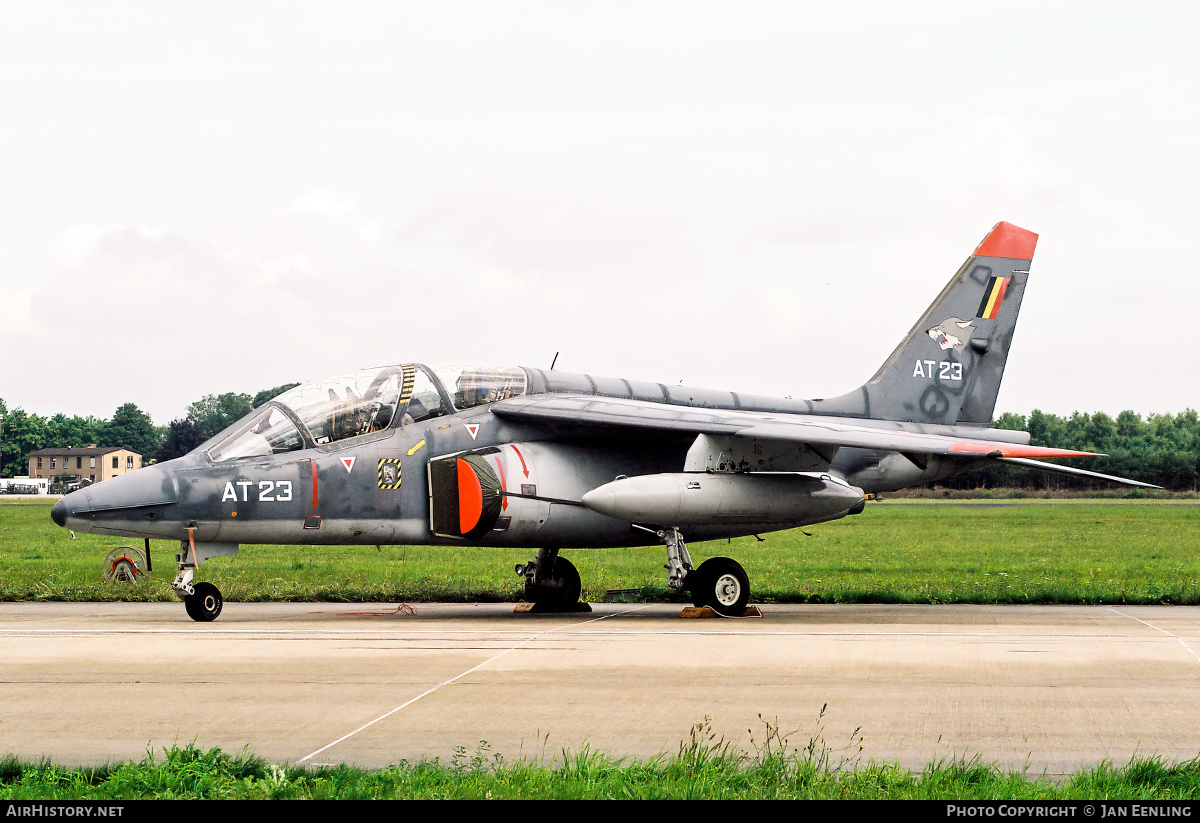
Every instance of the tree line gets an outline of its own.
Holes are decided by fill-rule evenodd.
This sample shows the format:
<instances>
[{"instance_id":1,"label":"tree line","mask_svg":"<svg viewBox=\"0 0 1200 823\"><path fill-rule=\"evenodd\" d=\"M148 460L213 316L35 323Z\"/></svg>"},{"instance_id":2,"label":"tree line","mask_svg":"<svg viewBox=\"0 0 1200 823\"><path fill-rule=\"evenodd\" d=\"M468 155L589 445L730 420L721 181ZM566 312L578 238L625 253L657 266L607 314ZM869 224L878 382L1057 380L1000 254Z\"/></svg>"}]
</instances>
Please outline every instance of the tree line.
<instances>
[{"instance_id":1,"label":"tree line","mask_svg":"<svg viewBox=\"0 0 1200 823\"><path fill-rule=\"evenodd\" d=\"M1195 410L1189 409L1176 415L1152 414L1145 418L1131 410L1122 411L1115 419L1104 412L1089 414L1077 412L1065 417L1034 410L1028 417L1007 412L993 423L994 428L1029 431L1031 445L1106 454L1104 457L1057 459L1051 462L1154 484L1174 491L1195 491L1200 473L1200 418ZM995 464L940 481L939 485L960 489L991 488L1014 488L1087 490L1113 488L1108 482L1040 472L1006 464Z\"/></svg>"},{"instance_id":2,"label":"tree line","mask_svg":"<svg viewBox=\"0 0 1200 823\"><path fill-rule=\"evenodd\" d=\"M1145 418L1132 411L1122 411L1115 419L1103 412L1091 414L1076 412L1066 418L1036 410L1028 416L1005 412L993 424L995 428L1029 431L1033 445L1102 453L1109 456L1054 461L1093 471L1134 479L1179 491L1196 490L1200 475L1200 416L1191 408L1177 415L1152 414ZM59 414L46 418L17 409L10 412L0 398L0 414L3 418L0 446L0 476L9 477L27 474L29 453L39 449L96 445L125 447L159 462L184 455L270 399L298 384L292 383L261 391L253 396L243 393L207 395L188 406L185 416L171 421L165 426L155 426L148 415L131 402L121 405L110 420ZM940 481L939 485L963 489L989 487L1080 489L1107 488L1109 484L1061 475L1050 475L1010 465L995 464Z\"/></svg>"},{"instance_id":3,"label":"tree line","mask_svg":"<svg viewBox=\"0 0 1200 823\"><path fill-rule=\"evenodd\" d=\"M270 399L299 384L291 383L261 391L254 395L233 392L217 395L207 395L188 406L184 417L172 420L165 426L155 426L149 415L132 402L121 405L107 421L91 416L67 416L61 412L47 418L18 408L11 411L0 397L0 478L27 475L29 454L40 449L96 446L126 448L141 454L145 460L159 462L184 455Z\"/></svg>"}]
</instances>

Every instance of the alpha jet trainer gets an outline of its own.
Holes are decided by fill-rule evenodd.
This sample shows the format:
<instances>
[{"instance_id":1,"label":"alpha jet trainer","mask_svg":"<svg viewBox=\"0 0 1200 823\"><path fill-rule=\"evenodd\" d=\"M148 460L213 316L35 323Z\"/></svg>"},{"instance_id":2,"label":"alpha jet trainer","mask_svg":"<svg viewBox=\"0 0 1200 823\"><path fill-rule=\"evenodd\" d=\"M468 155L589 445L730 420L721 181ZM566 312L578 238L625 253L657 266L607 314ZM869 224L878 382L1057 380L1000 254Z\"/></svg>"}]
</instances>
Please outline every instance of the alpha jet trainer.
<instances>
[{"instance_id":1,"label":"alpha jet trainer","mask_svg":"<svg viewBox=\"0 0 1200 823\"><path fill-rule=\"evenodd\" d=\"M223 608L221 594L211 583L194 581L195 570L208 558L236 553L240 544L397 544L514 546L537 549L536 557L518 567L528 600L560 608L579 599L580 575L559 550L663 544L669 584L724 615L742 614L750 595L749 577L733 558L713 557L694 567L685 542L748 535L824 522L862 512L866 496L936 480L995 461L1130 483L1134 482L1036 460L1087 453L1030 446L1028 433L989 428L1038 236L1003 221L991 230L872 378L856 390L830 399L794 400L518 367L398 365L350 373L288 390L186 455L70 493L51 509L55 523L77 531L181 542L174 586L193 620L213 621Z\"/></svg>"}]
</instances>

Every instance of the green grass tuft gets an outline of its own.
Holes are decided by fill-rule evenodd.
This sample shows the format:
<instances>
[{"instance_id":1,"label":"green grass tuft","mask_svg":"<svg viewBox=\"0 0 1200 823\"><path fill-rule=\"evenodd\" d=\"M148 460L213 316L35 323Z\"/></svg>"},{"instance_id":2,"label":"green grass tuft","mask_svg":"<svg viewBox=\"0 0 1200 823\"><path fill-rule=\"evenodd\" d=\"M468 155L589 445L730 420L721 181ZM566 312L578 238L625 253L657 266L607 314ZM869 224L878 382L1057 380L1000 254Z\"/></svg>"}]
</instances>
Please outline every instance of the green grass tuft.
<instances>
[{"instance_id":1,"label":"green grass tuft","mask_svg":"<svg viewBox=\"0 0 1200 823\"><path fill-rule=\"evenodd\" d=\"M289 764L271 764L245 751L234 757L218 749L203 750L193 745L165 749L160 759L149 753L141 762L66 769L47 760L32 765L8 756L0 760L0 800L262 799L502 799L506 798L587 799L931 799L1076 800L1102 797L1114 800L1195 800L1200 798L1200 766L1194 761L1172 765L1155 758L1135 759L1122 768L1105 763L1059 781L1003 770L975 759L937 762L914 774L893 764L865 763L830 750L816 737L805 746L789 749L785 735L753 752L736 751L712 735L706 723L700 723L675 756L628 762L587 747L577 752L565 751L551 764L503 760L482 742L472 751L459 746L449 761L402 762L377 771L342 765L307 768Z\"/></svg>"}]
</instances>

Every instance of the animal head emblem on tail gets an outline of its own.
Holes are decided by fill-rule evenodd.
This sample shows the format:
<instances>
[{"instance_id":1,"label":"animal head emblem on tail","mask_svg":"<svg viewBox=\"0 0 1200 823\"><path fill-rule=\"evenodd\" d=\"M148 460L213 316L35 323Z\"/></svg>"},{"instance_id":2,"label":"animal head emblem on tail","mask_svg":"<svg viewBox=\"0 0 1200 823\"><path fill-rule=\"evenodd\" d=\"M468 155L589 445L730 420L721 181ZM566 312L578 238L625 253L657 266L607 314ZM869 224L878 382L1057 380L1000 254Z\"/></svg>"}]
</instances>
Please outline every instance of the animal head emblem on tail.
<instances>
[{"instance_id":1,"label":"animal head emblem on tail","mask_svg":"<svg viewBox=\"0 0 1200 823\"><path fill-rule=\"evenodd\" d=\"M973 327L970 321L965 321L952 316L935 327L928 330L927 334L937 343L943 351L953 349L961 354L970 338Z\"/></svg>"}]
</instances>

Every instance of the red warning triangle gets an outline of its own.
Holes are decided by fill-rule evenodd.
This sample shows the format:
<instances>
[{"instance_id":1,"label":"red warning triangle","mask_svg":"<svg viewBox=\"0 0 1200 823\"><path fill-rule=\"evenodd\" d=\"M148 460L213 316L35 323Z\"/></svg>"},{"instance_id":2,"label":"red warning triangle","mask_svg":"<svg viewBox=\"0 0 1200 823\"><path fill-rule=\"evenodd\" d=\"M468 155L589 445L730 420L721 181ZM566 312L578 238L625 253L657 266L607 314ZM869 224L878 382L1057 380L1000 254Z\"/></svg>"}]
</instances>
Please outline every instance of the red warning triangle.
<instances>
[{"instance_id":1,"label":"red warning triangle","mask_svg":"<svg viewBox=\"0 0 1200 823\"><path fill-rule=\"evenodd\" d=\"M357 456L351 456L349 457L344 457L340 458L342 463L346 469L349 474L351 472Z\"/></svg>"},{"instance_id":2,"label":"red warning triangle","mask_svg":"<svg viewBox=\"0 0 1200 823\"><path fill-rule=\"evenodd\" d=\"M465 427L473 440L475 440L479 429L479 424L464 424Z\"/></svg>"}]
</instances>

